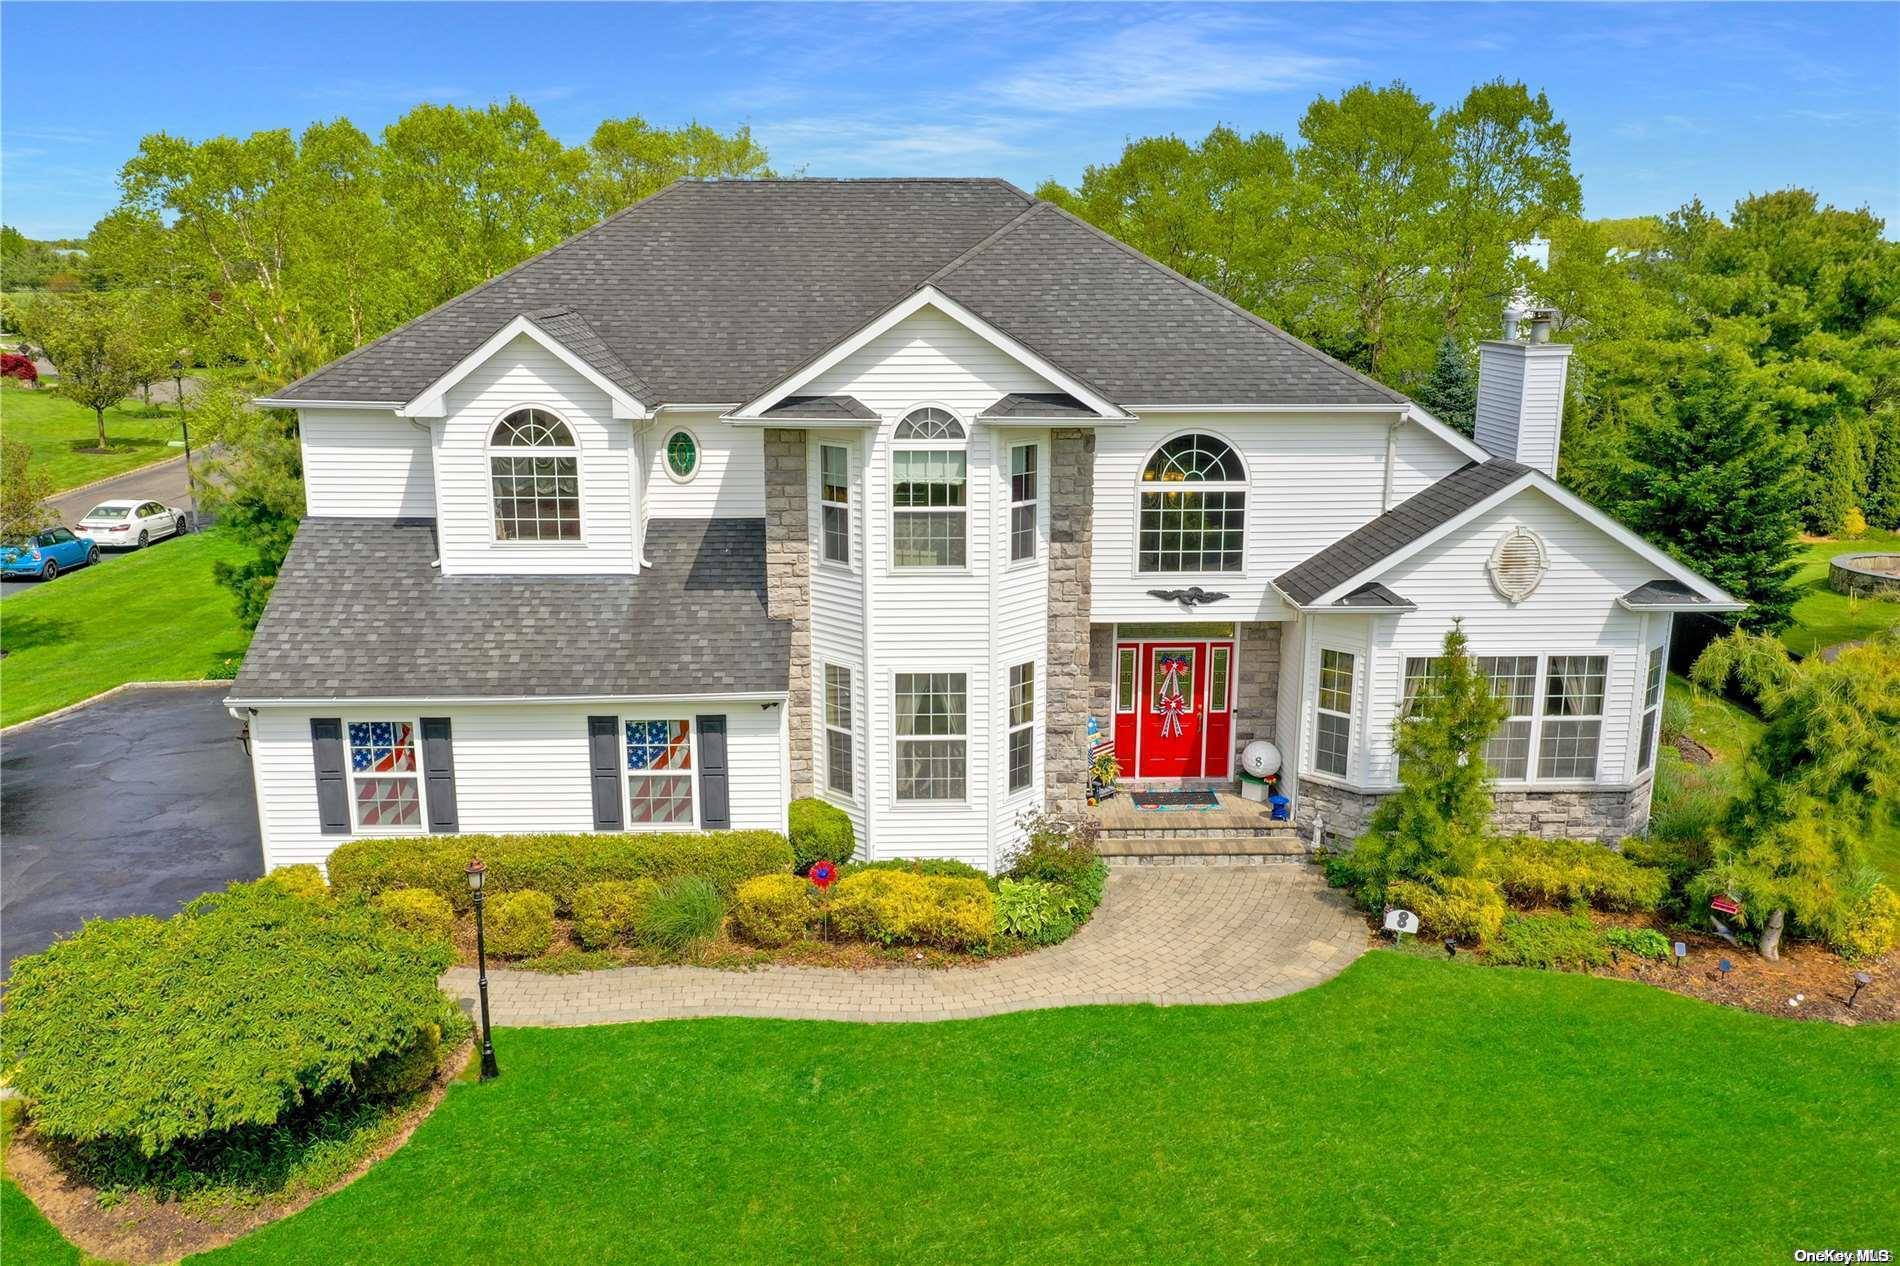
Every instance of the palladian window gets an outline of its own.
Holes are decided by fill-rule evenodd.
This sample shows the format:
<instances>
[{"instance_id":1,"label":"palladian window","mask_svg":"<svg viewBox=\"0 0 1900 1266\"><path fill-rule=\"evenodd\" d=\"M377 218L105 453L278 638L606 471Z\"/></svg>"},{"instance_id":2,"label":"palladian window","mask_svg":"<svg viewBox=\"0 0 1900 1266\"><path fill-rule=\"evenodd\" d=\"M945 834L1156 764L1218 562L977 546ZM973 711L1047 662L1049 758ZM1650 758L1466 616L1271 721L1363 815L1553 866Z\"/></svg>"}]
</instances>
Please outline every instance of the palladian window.
<instances>
[{"instance_id":1,"label":"palladian window","mask_svg":"<svg viewBox=\"0 0 1900 1266\"><path fill-rule=\"evenodd\" d=\"M505 417L492 434L488 447L496 541L578 541L581 537L577 446L569 426L547 411L523 408Z\"/></svg>"},{"instance_id":2,"label":"palladian window","mask_svg":"<svg viewBox=\"0 0 1900 1266\"><path fill-rule=\"evenodd\" d=\"M1152 454L1142 472L1139 494L1138 571L1145 573L1196 573L1241 572L1245 526L1246 472L1236 452L1222 440L1203 434L1187 434L1170 439Z\"/></svg>"}]
</instances>

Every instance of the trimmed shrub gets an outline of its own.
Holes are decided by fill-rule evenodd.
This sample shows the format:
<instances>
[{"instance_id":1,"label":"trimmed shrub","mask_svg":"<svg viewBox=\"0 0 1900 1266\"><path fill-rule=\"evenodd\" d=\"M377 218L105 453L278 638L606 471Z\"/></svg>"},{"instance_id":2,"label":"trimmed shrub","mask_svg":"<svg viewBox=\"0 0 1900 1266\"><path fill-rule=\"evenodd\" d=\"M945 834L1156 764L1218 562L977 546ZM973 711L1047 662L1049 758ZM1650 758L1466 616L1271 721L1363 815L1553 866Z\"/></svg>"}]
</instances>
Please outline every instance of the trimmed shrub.
<instances>
[{"instance_id":1,"label":"trimmed shrub","mask_svg":"<svg viewBox=\"0 0 1900 1266\"><path fill-rule=\"evenodd\" d=\"M531 890L498 893L487 898L484 924L486 948L502 958L527 958L546 952L553 940L555 904L547 894Z\"/></svg>"},{"instance_id":2,"label":"trimmed shrub","mask_svg":"<svg viewBox=\"0 0 1900 1266\"><path fill-rule=\"evenodd\" d=\"M846 878L834 885L829 911L834 925L843 933L888 944L913 943L958 949L986 943L996 935L995 899L986 884L972 879L935 877L898 871L871 869Z\"/></svg>"},{"instance_id":3,"label":"trimmed shrub","mask_svg":"<svg viewBox=\"0 0 1900 1266\"><path fill-rule=\"evenodd\" d=\"M424 889L390 889L378 895L374 904L383 915L406 930L448 941L454 940L455 915L448 902L437 894Z\"/></svg>"},{"instance_id":4,"label":"trimmed shrub","mask_svg":"<svg viewBox=\"0 0 1900 1266\"><path fill-rule=\"evenodd\" d=\"M739 886L732 913L735 927L746 938L765 947L781 946L805 938L817 911L811 896L811 886L808 881L795 875L775 875L758 876Z\"/></svg>"},{"instance_id":5,"label":"trimmed shrub","mask_svg":"<svg viewBox=\"0 0 1900 1266\"><path fill-rule=\"evenodd\" d=\"M1521 835L1489 844L1480 860L1477 873L1492 880L1510 898L1520 902L1567 906L1581 900L1598 909L1620 911L1654 911L1669 893L1669 878L1663 871L1641 865L1607 847L1590 841L1540 839Z\"/></svg>"},{"instance_id":6,"label":"trimmed shrub","mask_svg":"<svg viewBox=\"0 0 1900 1266\"><path fill-rule=\"evenodd\" d=\"M646 944L678 954L697 941L707 939L717 934L724 916L723 901L711 882L697 878L686 878L674 882L661 889L650 905L639 931L641 940Z\"/></svg>"},{"instance_id":7,"label":"trimmed shrub","mask_svg":"<svg viewBox=\"0 0 1900 1266\"><path fill-rule=\"evenodd\" d=\"M802 876L819 860L830 860L842 866L855 855L855 834L849 816L837 806L815 798L805 797L793 801L788 809L789 842L793 852L795 871Z\"/></svg>"},{"instance_id":8,"label":"trimmed shrub","mask_svg":"<svg viewBox=\"0 0 1900 1266\"><path fill-rule=\"evenodd\" d=\"M659 892L659 885L650 879L604 881L581 886L574 896L572 929L576 941L583 947L596 950L632 940Z\"/></svg>"},{"instance_id":9,"label":"trimmed shrub","mask_svg":"<svg viewBox=\"0 0 1900 1266\"><path fill-rule=\"evenodd\" d=\"M1452 937L1464 943L1484 944L1496 935L1506 916L1506 904L1496 885L1487 880L1468 877L1449 877L1434 884L1404 879L1394 880L1388 887L1388 899L1392 905L1410 910L1419 916L1422 930L1438 937Z\"/></svg>"},{"instance_id":10,"label":"trimmed shrub","mask_svg":"<svg viewBox=\"0 0 1900 1266\"><path fill-rule=\"evenodd\" d=\"M1851 960L1878 957L1900 945L1900 897L1883 882L1857 883L1850 879L1843 900L1841 913L1827 931L1827 938L1831 947L1844 958Z\"/></svg>"},{"instance_id":11,"label":"trimmed shrub","mask_svg":"<svg viewBox=\"0 0 1900 1266\"><path fill-rule=\"evenodd\" d=\"M1601 965L1609 961L1608 948L1602 935L1585 913L1569 914L1510 914L1486 950L1486 959L1492 963L1549 969L1564 967L1577 968Z\"/></svg>"},{"instance_id":12,"label":"trimmed shrub","mask_svg":"<svg viewBox=\"0 0 1900 1266\"><path fill-rule=\"evenodd\" d=\"M958 860L937 858L933 859L891 859L861 863L840 867L840 878L867 871L884 870L947 878L977 879L994 888L996 880L980 868Z\"/></svg>"},{"instance_id":13,"label":"trimmed shrub","mask_svg":"<svg viewBox=\"0 0 1900 1266\"><path fill-rule=\"evenodd\" d=\"M432 1024L425 1026L403 1049L380 1056L366 1064L357 1080L357 1089L360 1094L374 1098L396 1098L419 1089L431 1080L441 1060L441 1028Z\"/></svg>"},{"instance_id":14,"label":"trimmed shrub","mask_svg":"<svg viewBox=\"0 0 1900 1266\"><path fill-rule=\"evenodd\" d=\"M0 1028L0 1064L32 1106L37 1128L50 1137L78 1142L106 1142L150 1156L196 1139L245 1127L267 1127L315 1100L353 1092L373 1063L410 1048L428 1029L451 1030L461 1018L435 981L454 959L448 944L402 930L362 902L311 901L292 896L276 883L257 881L196 899L166 921L145 917L89 921L79 933L14 963L6 997L6 1024Z\"/></svg>"},{"instance_id":15,"label":"trimmed shrub","mask_svg":"<svg viewBox=\"0 0 1900 1266\"><path fill-rule=\"evenodd\" d=\"M1652 928L1633 929L1620 927L1612 927L1604 931L1603 940L1611 947L1646 959L1662 960L1670 956L1672 947L1668 938Z\"/></svg>"},{"instance_id":16,"label":"trimmed shrub","mask_svg":"<svg viewBox=\"0 0 1900 1266\"><path fill-rule=\"evenodd\" d=\"M320 869L313 864L299 864L272 870L263 880L294 896L309 899L321 899L329 896L330 890Z\"/></svg>"},{"instance_id":17,"label":"trimmed shrub","mask_svg":"<svg viewBox=\"0 0 1900 1266\"><path fill-rule=\"evenodd\" d=\"M769 830L695 833L490 835L443 835L389 839L352 840L338 847L327 860L331 880L337 895L373 895L393 887L422 887L441 894L459 912L472 908L464 871L470 858L480 857L486 868L489 893L530 889L550 895L560 913L572 916L574 897L583 885L611 880L651 879L661 884L688 876L708 880L723 897L751 876L791 870L793 853L785 837Z\"/></svg>"}]
</instances>

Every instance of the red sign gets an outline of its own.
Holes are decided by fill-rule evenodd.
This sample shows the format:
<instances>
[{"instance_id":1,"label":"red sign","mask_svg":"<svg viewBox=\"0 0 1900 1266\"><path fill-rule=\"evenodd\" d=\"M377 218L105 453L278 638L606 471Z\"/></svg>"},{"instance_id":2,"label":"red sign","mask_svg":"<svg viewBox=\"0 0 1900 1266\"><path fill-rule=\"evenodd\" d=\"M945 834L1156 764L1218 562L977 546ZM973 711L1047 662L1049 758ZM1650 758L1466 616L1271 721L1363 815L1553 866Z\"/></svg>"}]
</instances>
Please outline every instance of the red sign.
<instances>
[{"instance_id":1,"label":"red sign","mask_svg":"<svg viewBox=\"0 0 1900 1266\"><path fill-rule=\"evenodd\" d=\"M1738 915L1741 911L1741 906L1733 897L1723 894L1716 894L1711 901L1711 908L1721 913L1729 915Z\"/></svg>"}]
</instances>

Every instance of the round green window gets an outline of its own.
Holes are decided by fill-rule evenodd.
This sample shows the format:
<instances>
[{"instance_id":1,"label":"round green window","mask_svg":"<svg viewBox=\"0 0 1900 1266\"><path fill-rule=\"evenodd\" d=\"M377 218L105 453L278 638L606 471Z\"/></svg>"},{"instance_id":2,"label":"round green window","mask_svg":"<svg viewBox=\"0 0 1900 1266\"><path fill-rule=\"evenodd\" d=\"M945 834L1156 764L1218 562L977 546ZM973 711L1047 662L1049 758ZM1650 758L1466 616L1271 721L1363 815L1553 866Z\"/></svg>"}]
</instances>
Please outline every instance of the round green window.
<instances>
[{"instance_id":1,"label":"round green window","mask_svg":"<svg viewBox=\"0 0 1900 1266\"><path fill-rule=\"evenodd\" d=\"M681 430L672 433L667 439L665 448L667 468L673 478L684 481L691 478L696 471L699 457L696 439L688 432Z\"/></svg>"}]
</instances>

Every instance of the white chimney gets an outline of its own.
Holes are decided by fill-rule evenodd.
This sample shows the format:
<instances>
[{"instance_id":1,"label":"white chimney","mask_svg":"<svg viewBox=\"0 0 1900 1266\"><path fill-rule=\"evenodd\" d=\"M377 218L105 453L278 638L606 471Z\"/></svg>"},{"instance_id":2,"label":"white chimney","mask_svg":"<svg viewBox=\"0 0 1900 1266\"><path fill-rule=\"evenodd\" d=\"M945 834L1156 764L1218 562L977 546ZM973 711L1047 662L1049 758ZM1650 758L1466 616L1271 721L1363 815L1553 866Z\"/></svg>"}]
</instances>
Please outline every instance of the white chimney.
<instances>
[{"instance_id":1,"label":"white chimney","mask_svg":"<svg viewBox=\"0 0 1900 1266\"><path fill-rule=\"evenodd\" d=\"M1475 439L1494 456L1513 460L1555 477L1560 441L1570 345L1549 342L1553 311L1508 309L1504 315L1504 338L1479 343L1479 375L1475 411ZM1519 337L1520 324L1528 320L1528 338Z\"/></svg>"}]
</instances>

